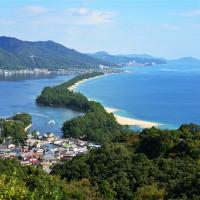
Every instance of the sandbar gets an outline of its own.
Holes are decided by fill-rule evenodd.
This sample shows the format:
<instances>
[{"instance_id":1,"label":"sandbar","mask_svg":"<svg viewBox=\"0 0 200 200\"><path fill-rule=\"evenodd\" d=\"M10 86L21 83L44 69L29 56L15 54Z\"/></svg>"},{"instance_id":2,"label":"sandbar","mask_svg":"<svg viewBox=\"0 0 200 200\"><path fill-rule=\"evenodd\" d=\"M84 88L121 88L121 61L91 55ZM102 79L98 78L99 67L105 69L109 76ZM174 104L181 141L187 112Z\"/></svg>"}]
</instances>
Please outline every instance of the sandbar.
<instances>
[{"instance_id":1,"label":"sandbar","mask_svg":"<svg viewBox=\"0 0 200 200\"><path fill-rule=\"evenodd\" d=\"M116 113L121 110L115 108L105 107L105 110L109 113L113 113L115 117L117 122L122 125L135 126L137 126L141 128L148 128L160 126L161 124L159 123L148 121L137 119L126 117L116 114ZM78 86L86 82L87 81L97 79L107 75L108 74L103 74L105 75L102 75L86 79L81 80L77 82L73 85L67 88L71 91L74 91Z\"/></svg>"},{"instance_id":2,"label":"sandbar","mask_svg":"<svg viewBox=\"0 0 200 200\"><path fill-rule=\"evenodd\" d=\"M68 90L73 91L80 85L90 80L94 80L100 78L104 76L107 76L109 74L105 74L103 75L97 76L86 79L81 80L77 82L69 87L68 86Z\"/></svg>"},{"instance_id":3,"label":"sandbar","mask_svg":"<svg viewBox=\"0 0 200 200\"><path fill-rule=\"evenodd\" d=\"M105 107L107 108L105 108L108 113L113 113L115 117L117 122L122 125L137 126L141 128L148 128L160 126L161 124L159 123L148 121L137 119L121 116L115 113L119 111L119 109L111 108Z\"/></svg>"}]
</instances>

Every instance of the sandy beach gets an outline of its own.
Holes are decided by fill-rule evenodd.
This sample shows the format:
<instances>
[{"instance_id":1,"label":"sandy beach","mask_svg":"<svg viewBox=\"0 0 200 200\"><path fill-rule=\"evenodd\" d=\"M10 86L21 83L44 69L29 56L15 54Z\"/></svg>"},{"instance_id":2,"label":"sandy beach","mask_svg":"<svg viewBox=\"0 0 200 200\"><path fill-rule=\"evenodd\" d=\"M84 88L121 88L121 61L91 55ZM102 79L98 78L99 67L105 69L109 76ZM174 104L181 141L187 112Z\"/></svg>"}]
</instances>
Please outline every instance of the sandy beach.
<instances>
[{"instance_id":1,"label":"sandy beach","mask_svg":"<svg viewBox=\"0 0 200 200\"><path fill-rule=\"evenodd\" d=\"M104 76L107 76L107 74L103 74L105 75L102 75L90 78L86 79L84 79L75 83L75 84L67 88L71 91L74 91L77 87L83 83L87 82L85 81L94 80L100 78Z\"/></svg>"},{"instance_id":2,"label":"sandy beach","mask_svg":"<svg viewBox=\"0 0 200 200\"><path fill-rule=\"evenodd\" d=\"M122 125L137 126L141 128L149 128L154 127L162 125L160 124L155 122L151 122L137 119L125 117L119 115L115 113L121 110L113 108L107 107L105 107L106 111L109 113L113 113L118 123ZM73 85L67 88L71 91L74 91L78 86L87 81L96 79L100 78L104 76L107 76L107 74L95 77L93 77L88 79L84 79L80 81L79 81Z\"/></svg>"},{"instance_id":3,"label":"sandy beach","mask_svg":"<svg viewBox=\"0 0 200 200\"><path fill-rule=\"evenodd\" d=\"M154 127L162 125L160 124L155 122L151 122L137 119L125 117L115 114L120 110L113 108L109 108L107 107L105 108L107 112L112 113L113 113L116 119L119 124L124 125L137 126L141 128L150 128L154 126Z\"/></svg>"}]
</instances>

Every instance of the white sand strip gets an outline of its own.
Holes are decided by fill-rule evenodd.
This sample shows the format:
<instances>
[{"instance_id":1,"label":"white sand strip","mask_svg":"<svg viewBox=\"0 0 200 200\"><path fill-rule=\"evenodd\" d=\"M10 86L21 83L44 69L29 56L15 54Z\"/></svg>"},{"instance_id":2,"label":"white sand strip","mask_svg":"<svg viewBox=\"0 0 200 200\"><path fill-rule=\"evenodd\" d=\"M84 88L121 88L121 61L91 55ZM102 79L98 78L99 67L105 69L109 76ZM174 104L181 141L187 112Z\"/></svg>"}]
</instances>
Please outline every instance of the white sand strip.
<instances>
[{"instance_id":1,"label":"white sand strip","mask_svg":"<svg viewBox=\"0 0 200 200\"><path fill-rule=\"evenodd\" d=\"M113 113L113 114L121 110L118 109L109 107L104 107L107 112L109 113Z\"/></svg>"},{"instance_id":2,"label":"white sand strip","mask_svg":"<svg viewBox=\"0 0 200 200\"><path fill-rule=\"evenodd\" d=\"M150 128L154 126L160 126L161 124L155 122L151 122L137 119L121 116L115 113L119 111L119 109L111 108L105 107L107 108L105 108L108 113L113 113L118 123L122 125L137 126L141 128ZM74 91L78 86L86 82L87 81L96 79L100 78L104 76L106 76L109 74L106 74L102 75L86 79L84 79L75 83L75 84L67 88L71 91Z\"/></svg>"},{"instance_id":3,"label":"white sand strip","mask_svg":"<svg viewBox=\"0 0 200 200\"><path fill-rule=\"evenodd\" d=\"M86 81L93 80L100 78L104 76L107 76L109 74L103 74L105 75L101 75L86 79L81 80L77 82L73 85L67 88L71 91L74 91L78 86L86 82Z\"/></svg>"},{"instance_id":4,"label":"white sand strip","mask_svg":"<svg viewBox=\"0 0 200 200\"><path fill-rule=\"evenodd\" d=\"M141 128L150 128L154 126L154 127L158 126L162 125L161 124L154 122L146 121L132 118L124 117L116 114L114 114L120 110L113 108L106 108L108 107L105 108L107 112L112 113L113 113L118 123L122 125L137 126Z\"/></svg>"}]
</instances>

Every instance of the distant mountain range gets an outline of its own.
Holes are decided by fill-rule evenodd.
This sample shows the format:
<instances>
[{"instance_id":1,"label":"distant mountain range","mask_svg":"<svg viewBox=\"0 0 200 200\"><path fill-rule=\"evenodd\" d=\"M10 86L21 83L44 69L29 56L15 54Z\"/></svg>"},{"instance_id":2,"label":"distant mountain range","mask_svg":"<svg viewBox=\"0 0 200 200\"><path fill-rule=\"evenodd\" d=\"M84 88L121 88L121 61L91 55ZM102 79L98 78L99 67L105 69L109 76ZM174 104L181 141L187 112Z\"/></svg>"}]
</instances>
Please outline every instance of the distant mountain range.
<instances>
[{"instance_id":1,"label":"distant mountain range","mask_svg":"<svg viewBox=\"0 0 200 200\"><path fill-rule=\"evenodd\" d=\"M0 37L0 68L14 69L21 68L46 68L50 69L63 68L94 68L100 65L109 65L109 63L105 61L95 58L79 52L75 50L67 48L59 44L52 41L42 41L36 42L24 41L14 38L8 37L2 36L4 37Z\"/></svg>"},{"instance_id":2,"label":"distant mountain range","mask_svg":"<svg viewBox=\"0 0 200 200\"><path fill-rule=\"evenodd\" d=\"M95 58L103 60L106 62L115 63L113 64L122 65L138 65L136 64L142 65L146 65L161 64L165 64L166 62L166 60L162 58L157 58L153 56L146 54L138 54L120 55L112 55L106 52L102 51L92 54L87 54L94 57Z\"/></svg>"},{"instance_id":3,"label":"distant mountain range","mask_svg":"<svg viewBox=\"0 0 200 200\"><path fill-rule=\"evenodd\" d=\"M137 65L145 65L150 66L156 64L163 64L172 62L187 63L192 63L200 65L200 60L190 57L181 58L176 60L167 60L163 58L155 57L151 55L145 54L139 54L117 55L112 55L104 51L100 51L96 53L88 54L81 53L73 49L70 49L62 45L49 40L50 41L39 41L37 42L23 41L15 38L2 36L0 39L0 69L6 69L37 68L59 69L74 68L99 68L100 65L109 66Z\"/></svg>"},{"instance_id":4,"label":"distant mountain range","mask_svg":"<svg viewBox=\"0 0 200 200\"><path fill-rule=\"evenodd\" d=\"M188 63L199 64L200 66L200 60L193 57L184 57L182 58L177 59L168 61L171 62L175 62Z\"/></svg>"}]
</instances>

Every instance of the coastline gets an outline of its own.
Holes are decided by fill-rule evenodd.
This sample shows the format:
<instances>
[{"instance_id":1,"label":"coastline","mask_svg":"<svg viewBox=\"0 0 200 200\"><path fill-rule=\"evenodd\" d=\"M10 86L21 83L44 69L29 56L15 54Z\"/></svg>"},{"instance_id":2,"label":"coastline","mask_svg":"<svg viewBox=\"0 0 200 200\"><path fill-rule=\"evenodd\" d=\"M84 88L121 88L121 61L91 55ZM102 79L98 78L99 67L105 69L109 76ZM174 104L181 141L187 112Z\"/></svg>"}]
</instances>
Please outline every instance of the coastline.
<instances>
[{"instance_id":1,"label":"coastline","mask_svg":"<svg viewBox=\"0 0 200 200\"><path fill-rule=\"evenodd\" d=\"M81 80L72 85L68 87L68 90L73 91L80 85L86 82L86 81L93 80L103 77L109 75L107 74L102 74L104 75L97 76L90 78Z\"/></svg>"},{"instance_id":2,"label":"coastline","mask_svg":"<svg viewBox=\"0 0 200 200\"><path fill-rule=\"evenodd\" d=\"M119 111L119 109L104 107L107 112L109 113L113 113L115 117L117 122L122 125L137 126L140 128L150 128L154 126L155 127L160 126L161 124L154 122L142 120L137 119L133 118L125 117L117 114L115 113Z\"/></svg>"},{"instance_id":3,"label":"coastline","mask_svg":"<svg viewBox=\"0 0 200 200\"><path fill-rule=\"evenodd\" d=\"M134 126L138 126L140 128L150 128L154 126L154 127L158 127L158 126L162 125L162 124L155 122L147 121L133 118L122 116L116 113L121 110L118 109L116 108L105 107L104 105L105 110L109 113L113 113L113 114L115 117L117 122L122 125ZM67 88L71 91L74 91L79 86L87 81L92 80L94 80L100 78L104 76L106 76L109 74L105 74L100 76L90 78L88 79L84 79L75 83L75 84Z\"/></svg>"},{"instance_id":4,"label":"coastline","mask_svg":"<svg viewBox=\"0 0 200 200\"><path fill-rule=\"evenodd\" d=\"M26 127L24 128L25 132L27 132L29 128L30 129L32 127L32 123L30 124Z\"/></svg>"}]
</instances>

